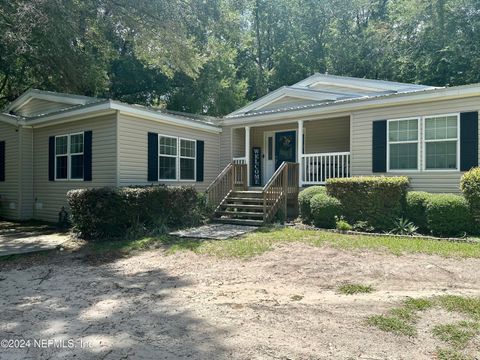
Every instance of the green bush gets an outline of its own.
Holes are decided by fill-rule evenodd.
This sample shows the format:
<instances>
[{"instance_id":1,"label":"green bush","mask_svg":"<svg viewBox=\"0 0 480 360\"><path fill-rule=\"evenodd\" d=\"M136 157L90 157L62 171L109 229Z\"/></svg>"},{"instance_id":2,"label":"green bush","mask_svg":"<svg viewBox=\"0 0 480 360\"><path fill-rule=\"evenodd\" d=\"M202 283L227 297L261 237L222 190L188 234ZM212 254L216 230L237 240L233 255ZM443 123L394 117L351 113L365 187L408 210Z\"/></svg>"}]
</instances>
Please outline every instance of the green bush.
<instances>
[{"instance_id":1,"label":"green bush","mask_svg":"<svg viewBox=\"0 0 480 360\"><path fill-rule=\"evenodd\" d=\"M207 214L204 198L192 187L145 186L147 187L104 188L73 190L68 192L67 197L71 212L71 218L73 225L73 231L83 238L93 240L124 237L132 232L141 233L161 232L165 230L195 225L202 221Z\"/></svg>"},{"instance_id":2,"label":"green bush","mask_svg":"<svg viewBox=\"0 0 480 360\"><path fill-rule=\"evenodd\" d=\"M476 167L467 172L463 175L461 179L460 186L462 192L465 198L469 204L471 211L476 223L478 229L480 222L480 168Z\"/></svg>"},{"instance_id":3,"label":"green bush","mask_svg":"<svg viewBox=\"0 0 480 360\"><path fill-rule=\"evenodd\" d=\"M405 213L405 217L412 221L418 228L419 232L424 232L428 231L428 227L426 215L426 206L428 201L432 194L426 192L416 191L407 192L406 199Z\"/></svg>"},{"instance_id":4,"label":"green bush","mask_svg":"<svg viewBox=\"0 0 480 360\"><path fill-rule=\"evenodd\" d=\"M310 202L313 196L320 194L326 194L326 190L324 186L311 186L301 191L298 196L300 215L304 223L311 223L313 219L311 213Z\"/></svg>"},{"instance_id":5,"label":"green bush","mask_svg":"<svg viewBox=\"0 0 480 360\"><path fill-rule=\"evenodd\" d=\"M343 207L343 214L349 223L355 223L359 221L366 221L377 230L390 230L397 218L401 217L405 201L406 193L409 181L407 177L402 176L396 177L371 176L367 177L358 177L333 179L329 179L326 184L327 194L336 198L340 201Z\"/></svg>"},{"instance_id":6,"label":"green bush","mask_svg":"<svg viewBox=\"0 0 480 360\"><path fill-rule=\"evenodd\" d=\"M339 217L341 215L342 211L341 203L335 198L321 193L313 196L310 202L312 218L315 226L323 228L335 228L336 224L336 217Z\"/></svg>"},{"instance_id":7,"label":"green bush","mask_svg":"<svg viewBox=\"0 0 480 360\"><path fill-rule=\"evenodd\" d=\"M443 236L458 236L469 232L471 228L471 224L472 220L468 204L464 197L452 194L431 194L426 206L426 216L428 227L434 235Z\"/></svg>"}]
</instances>

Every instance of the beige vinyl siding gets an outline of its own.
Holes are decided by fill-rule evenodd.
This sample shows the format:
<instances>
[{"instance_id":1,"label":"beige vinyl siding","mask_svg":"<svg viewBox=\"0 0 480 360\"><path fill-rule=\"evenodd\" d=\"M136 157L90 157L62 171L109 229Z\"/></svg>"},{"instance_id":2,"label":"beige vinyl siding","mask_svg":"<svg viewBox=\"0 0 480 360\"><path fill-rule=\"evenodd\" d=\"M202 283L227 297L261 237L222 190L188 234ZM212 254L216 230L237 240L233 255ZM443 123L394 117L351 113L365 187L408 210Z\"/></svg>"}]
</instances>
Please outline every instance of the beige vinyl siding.
<instances>
[{"instance_id":1,"label":"beige vinyl siding","mask_svg":"<svg viewBox=\"0 0 480 360\"><path fill-rule=\"evenodd\" d=\"M231 127L223 127L223 131L220 135L220 154L219 158L220 164L220 169L222 169L230 163L232 159L232 142L234 138L234 129Z\"/></svg>"},{"instance_id":2,"label":"beige vinyl siding","mask_svg":"<svg viewBox=\"0 0 480 360\"><path fill-rule=\"evenodd\" d=\"M304 121L305 150L305 154L312 153L343 152L349 151L350 147L350 121L348 117L337 118L306 121ZM284 124L251 128L251 142L252 146L261 147L263 154L264 150L264 132L293 130L297 131L298 127L297 122Z\"/></svg>"},{"instance_id":3,"label":"beige vinyl siding","mask_svg":"<svg viewBox=\"0 0 480 360\"><path fill-rule=\"evenodd\" d=\"M19 146L20 150L19 155L19 177L20 181L19 186L20 189L19 194L19 218L23 220L33 219L33 204L34 200L33 187L33 129L31 128L23 127L19 129Z\"/></svg>"},{"instance_id":4,"label":"beige vinyl siding","mask_svg":"<svg viewBox=\"0 0 480 360\"><path fill-rule=\"evenodd\" d=\"M233 157L245 157L245 128L235 128L234 130L233 128L232 145L232 152Z\"/></svg>"},{"instance_id":5,"label":"beige vinyl siding","mask_svg":"<svg viewBox=\"0 0 480 360\"><path fill-rule=\"evenodd\" d=\"M424 116L473 111L480 111L480 97L471 98L432 102L422 104L404 105L377 109L357 111L352 114L352 137L351 162L353 175L368 175L372 174L372 122L376 120L386 120L398 118ZM463 172L456 171L454 172L442 171L417 171L415 172L404 172L410 179L412 189L433 192L459 192L459 182ZM384 175L398 175L398 172L389 172ZM421 161L424 157L420 157Z\"/></svg>"},{"instance_id":6,"label":"beige vinyl siding","mask_svg":"<svg viewBox=\"0 0 480 360\"><path fill-rule=\"evenodd\" d=\"M338 118L326 119L304 122L305 150L305 154L314 153L343 152L350 151L350 121L349 117Z\"/></svg>"},{"instance_id":7,"label":"beige vinyl siding","mask_svg":"<svg viewBox=\"0 0 480 360\"><path fill-rule=\"evenodd\" d=\"M19 187L18 183L19 177L19 160L18 156L19 152L19 136L16 126L11 125L0 122L0 141L5 141L5 181L0 183L1 208L0 213L5 217L9 219L19 219Z\"/></svg>"},{"instance_id":8,"label":"beige vinyl siding","mask_svg":"<svg viewBox=\"0 0 480 360\"><path fill-rule=\"evenodd\" d=\"M90 188L116 185L116 171L117 167L116 160L116 115L112 114L63 124L34 129L34 200L34 218L49 221L57 221L60 208L67 205L66 194L70 189L85 188ZM81 132L92 130L92 181L49 181L48 170L48 159L49 137L59 135Z\"/></svg>"},{"instance_id":9,"label":"beige vinyl siding","mask_svg":"<svg viewBox=\"0 0 480 360\"><path fill-rule=\"evenodd\" d=\"M39 99L33 99L29 101L18 110L15 112L19 115L28 117L43 114L45 114L74 106L76 106L71 104L51 101Z\"/></svg>"},{"instance_id":10,"label":"beige vinyl siding","mask_svg":"<svg viewBox=\"0 0 480 360\"><path fill-rule=\"evenodd\" d=\"M188 181L172 181L158 182L169 185L191 185L196 187L199 191L203 191L215 178L219 174L220 166L220 134L167 124L160 123L153 121L125 115L120 113L118 122L119 156L119 177L120 185L142 185L151 184L148 180L148 132L152 132L164 135L185 138L195 140L202 140L205 142L204 163L204 182Z\"/></svg>"}]
</instances>

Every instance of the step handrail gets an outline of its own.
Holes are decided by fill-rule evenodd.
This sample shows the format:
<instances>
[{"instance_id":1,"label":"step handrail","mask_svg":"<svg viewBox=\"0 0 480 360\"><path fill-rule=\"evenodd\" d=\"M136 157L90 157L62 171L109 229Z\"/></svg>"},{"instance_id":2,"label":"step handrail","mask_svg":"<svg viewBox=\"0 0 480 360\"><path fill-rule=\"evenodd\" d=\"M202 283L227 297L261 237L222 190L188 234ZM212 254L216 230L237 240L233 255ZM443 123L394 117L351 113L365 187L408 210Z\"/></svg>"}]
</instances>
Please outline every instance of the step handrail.
<instances>
[{"instance_id":1,"label":"step handrail","mask_svg":"<svg viewBox=\"0 0 480 360\"><path fill-rule=\"evenodd\" d=\"M294 193L298 194L299 180L299 163L283 162L280 166L262 189L263 197L263 212L264 216L263 218L264 222L270 222L279 209L282 204L284 209L284 214L286 217L288 197L290 193Z\"/></svg>"},{"instance_id":2,"label":"step handrail","mask_svg":"<svg viewBox=\"0 0 480 360\"><path fill-rule=\"evenodd\" d=\"M233 165L233 163L229 163L216 177L208 187L206 188L205 193L207 193L223 178Z\"/></svg>"},{"instance_id":3,"label":"step handrail","mask_svg":"<svg viewBox=\"0 0 480 360\"><path fill-rule=\"evenodd\" d=\"M229 195L233 191L237 188L246 189L247 185L247 164L236 164L232 162L226 166L207 188L205 192L208 204L216 211Z\"/></svg>"}]
</instances>

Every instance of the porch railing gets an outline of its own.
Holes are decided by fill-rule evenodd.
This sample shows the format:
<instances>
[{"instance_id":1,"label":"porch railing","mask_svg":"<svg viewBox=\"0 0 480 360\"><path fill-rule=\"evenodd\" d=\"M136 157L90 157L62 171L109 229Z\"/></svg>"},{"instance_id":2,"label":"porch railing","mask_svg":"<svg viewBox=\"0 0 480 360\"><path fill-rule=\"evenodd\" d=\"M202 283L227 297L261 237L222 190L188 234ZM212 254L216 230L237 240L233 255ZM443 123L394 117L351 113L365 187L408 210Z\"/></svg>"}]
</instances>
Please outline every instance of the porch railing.
<instances>
[{"instance_id":1,"label":"porch railing","mask_svg":"<svg viewBox=\"0 0 480 360\"><path fill-rule=\"evenodd\" d=\"M232 160L234 164L246 164L246 158L244 157L234 157Z\"/></svg>"},{"instance_id":2,"label":"porch railing","mask_svg":"<svg viewBox=\"0 0 480 360\"><path fill-rule=\"evenodd\" d=\"M225 168L208 187L205 192L207 197L208 204L216 210L222 203L229 193L237 189L243 190L247 189L247 164L236 164L232 162L225 167Z\"/></svg>"},{"instance_id":3,"label":"porch railing","mask_svg":"<svg viewBox=\"0 0 480 360\"><path fill-rule=\"evenodd\" d=\"M299 190L299 164L295 163L283 162L263 188L263 218L264 222L270 222L280 208L283 207L284 215L287 216L287 202L289 197L296 197Z\"/></svg>"},{"instance_id":4,"label":"porch railing","mask_svg":"<svg viewBox=\"0 0 480 360\"><path fill-rule=\"evenodd\" d=\"M304 154L301 158L302 164L302 185L325 184L328 179L333 178L343 178L350 177L350 152L335 152L331 153Z\"/></svg>"}]
</instances>

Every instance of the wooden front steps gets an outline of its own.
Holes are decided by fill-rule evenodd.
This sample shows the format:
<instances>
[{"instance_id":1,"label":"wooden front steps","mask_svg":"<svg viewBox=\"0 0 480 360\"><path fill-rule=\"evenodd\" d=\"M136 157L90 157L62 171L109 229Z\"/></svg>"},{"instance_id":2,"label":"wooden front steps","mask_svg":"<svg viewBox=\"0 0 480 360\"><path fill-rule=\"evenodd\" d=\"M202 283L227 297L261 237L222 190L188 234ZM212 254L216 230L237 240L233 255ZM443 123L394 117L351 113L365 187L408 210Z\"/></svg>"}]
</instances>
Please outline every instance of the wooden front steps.
<instances>
[{"instance_id":1,"label":"wooden front steps","mask_svg":"<svg viewBox=\"0 0 480 360\"><path fill-rule=\"evenodd\" d=\"M217 216L221 216L215 220L222 222L249 225L262 225L264 222L264 215L263 192L256 190L236 190L228 194L219 206L216 212Z\"/></svg>"},{"instance_id":2,"label":"wooden front steps","mask_svg":"<svg viewBox=\"0 0 480 360\"><path fill-rule=\"evenodd\" d=\"M206 190L207 198L208 203L215 209L215 220L218 222L243 225L249 225L260 226L273 220L278 211L282 210L285 216L287 212L287 202L293 200L296 205L299 187L299 173L298 164L294 163L283 162L265 186L260 188L247 188L247 169L245 164L237 164L231 163L223 170Z\"/></svg>"}]
</instances>

